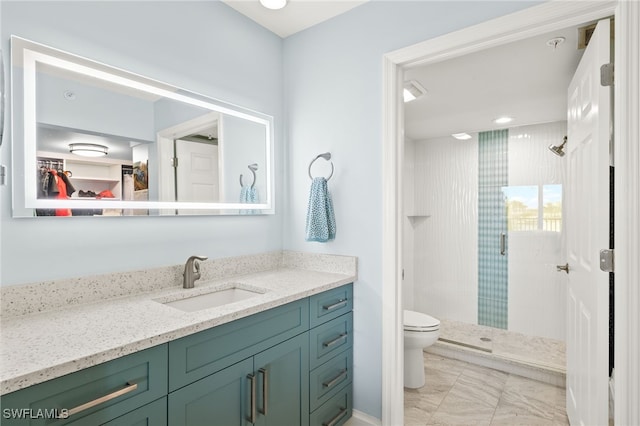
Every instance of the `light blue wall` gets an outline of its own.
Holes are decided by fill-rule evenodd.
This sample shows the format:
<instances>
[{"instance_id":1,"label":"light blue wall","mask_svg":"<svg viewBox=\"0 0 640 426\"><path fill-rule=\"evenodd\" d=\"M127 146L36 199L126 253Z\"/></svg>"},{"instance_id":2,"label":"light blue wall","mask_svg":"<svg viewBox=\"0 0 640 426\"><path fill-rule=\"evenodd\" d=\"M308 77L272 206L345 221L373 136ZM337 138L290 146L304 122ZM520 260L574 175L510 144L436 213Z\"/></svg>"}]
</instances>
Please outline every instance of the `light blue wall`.
<instances>
[{"instance_id":1,"label":"light blue wall","mask_svg":"<svg viewBox=\"0 0 640 426\"><path fill-rule=\"evenodd\" d=\"M9 38L12 34L90 58L274 116L276 137L276 189L282 192L283 126L282 122L283 98L282 39L220 2L186 1L39 2L2 0L1 4L1 45L6 69L8 68ZM0 234L0 283L6 285L183 263L191 254L204 254L212 258L280 250L283 244L282 198L276 198L276 214L267 216L114 218L57 218L11 219L11 181L8 186L0 187ZM0 149L2 164L11 164L10 132L7 124L5 140Z\"/></svg>"},{"instance_id":2,"label":"light blue wall","mask_svg":"<svg viewBox=\"0 0 640 426\"><path fill-rule=\"evenodd\" d=\"M359 257L359 281L355 287L355 408L375 417L381 417L381 330L382 176L381 169L382 55L387 52L530 6L533 3L501 1L494 2L374 1L284 40L284 51L280 39L218 2L117 2L101 4L74 1L67 3L2 2L2 48L6 58L9 34L13 33L276 116L277 216L193 218L119 218L56 220L11 220L9 187L1 187L2 284L9 284L179 263L191 254L201 253L216 257L284 248L288 249L354 255ZM306 166L316 154L331 150L336 171L329 185L333 193L338 228L336 241L326 244L304 242L304 227L309 185ZM1 148L3 165L9 162L11 152L6 142ZM284 130L283 111L286 111L286 136ZM321 163L316 172L323 172Z\"/></svg>"},{"instance_id":3,"label":"light blue wall","mask_svg":"<svg viewBox=\"0 0 640 426\"><path fill-rule=\"evenodd\" d=\"M382 341L381 331L382 287L382 190L382 58L385 53L533 5L525 2L393 1L375 1L286 39L284 52L286 84L286 105L288 132L287 151L289 167L285 181L289 199L287 208L285 245L286 249L353 255L358 255L359 279L355 286L355 313L354 408L380 419L381 413L381 363ZM309 162L316 154L331 151L336 171L328 186L333 194L338 233L334 242L325 244L304 242L305 215L310 182L306 172Z\"/></svg>"}]
</instances>

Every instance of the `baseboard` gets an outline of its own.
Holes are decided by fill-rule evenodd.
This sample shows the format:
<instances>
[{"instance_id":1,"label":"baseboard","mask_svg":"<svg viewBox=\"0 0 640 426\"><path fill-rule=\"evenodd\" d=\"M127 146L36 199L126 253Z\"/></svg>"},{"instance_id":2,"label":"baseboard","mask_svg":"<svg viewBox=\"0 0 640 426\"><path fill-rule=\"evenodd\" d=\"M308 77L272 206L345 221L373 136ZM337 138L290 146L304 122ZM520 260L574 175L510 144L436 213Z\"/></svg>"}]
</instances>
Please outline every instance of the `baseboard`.
<instances>
[{"instance_id":1,"label":"baseboard","mask_svg":"<svg viewBox=\"0 0 640 426\"><path fill-rule=\"evenodd\" d=\"M345 424L348 425L354 423L355 425L362 426L368 425L371 426L381 426L382 424L381 420L379 419L364 413L354 409L352 411L352 418Z\"/></svg>"}]
</instances>

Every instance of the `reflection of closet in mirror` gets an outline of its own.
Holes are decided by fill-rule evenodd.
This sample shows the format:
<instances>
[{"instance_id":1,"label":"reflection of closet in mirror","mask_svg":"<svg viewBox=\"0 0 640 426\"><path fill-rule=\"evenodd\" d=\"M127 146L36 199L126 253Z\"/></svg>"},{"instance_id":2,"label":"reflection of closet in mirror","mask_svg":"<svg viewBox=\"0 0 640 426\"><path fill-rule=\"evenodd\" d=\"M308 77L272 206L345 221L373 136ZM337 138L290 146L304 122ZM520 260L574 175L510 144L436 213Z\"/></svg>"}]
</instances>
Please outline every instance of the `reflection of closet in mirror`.
<instances>
[{"instance_id":1,"label":"reflection of closet in mirror","mask_svg":"<svg viewBox=\"0 0 640 426\"><path fill-rule=\"evenodd\" d=\"M146 166L148 159L148 147L145 141L136 141L112 135L95 134L49 124L39 123L37 129L37 156L39 171L42 177L42 167L46 167L46 161L55 160L58 174L62 171L66 172L70 185L67 198L87 200L91 199L114 200L148 200L148 188L140 190L137 177L146 172ZM148 214L145 210L106 209L95 214L121 215ZM94 147L105 154L93 152L95 156L85 156L76 151L72 152L71 147L85 146ZM38 198L56 198L41 189L38 193ZM80 215L86 215L91 212L74 211ZM38 179L37 185L42 185L42 179Z\"/></svg>"}]
</instances>

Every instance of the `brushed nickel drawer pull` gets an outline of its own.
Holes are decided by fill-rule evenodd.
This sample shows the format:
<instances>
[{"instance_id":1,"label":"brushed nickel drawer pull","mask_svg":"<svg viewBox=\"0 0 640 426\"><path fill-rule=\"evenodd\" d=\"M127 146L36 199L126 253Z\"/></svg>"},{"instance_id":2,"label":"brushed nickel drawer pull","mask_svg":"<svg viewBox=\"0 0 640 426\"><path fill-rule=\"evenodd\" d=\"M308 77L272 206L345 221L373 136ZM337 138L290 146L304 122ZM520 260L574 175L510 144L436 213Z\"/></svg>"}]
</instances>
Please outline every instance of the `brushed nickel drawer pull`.
<instances>
[{"instance_id":1,"label":"brushed nickel drawer pull","mask_svg":"<svg viewBox=\"0 0 640 426\"><path fill-rule=\"evenodd\" d=\"M133 383L127 382L125 387L121 389L88 402L73 408L67 410L65 418L67 418L73 415L81 412L96 406L114 399L118 397L134 391L138 388L138 383Z\"/></svg>"},{"instance_id":2,"label":"brushed nickel drawer pull","mask_svg":"<svg viewBox=\"0 0 640 426\"><path fill-rule=\"evenodd\" d=\"M250 415L247 420L251 423L256 423L256 391L255 374L248 374L247 377L250 383L250 397L251 395L250 404Z\"/></svg>"},{"instance_id":3,"label":"brushed nickel drawer pull","mask_svg":"<svg viewBox=\"0 0 640 426\"><path fill-rule=\"evenodd\" d=\"M330 347L336 344L342 340L346 340L347 333L342 333L336 338L328 342L324 342L323 345L325 347Z\"/></svg>"},{"instance_id":4,"label":"brushed nickel drawer pull","mask_svg":"<svg viewBox=\"0 0 640 426\"><path fill-rule=\"evenodd\" d=\"M323 310L330 311L340 307L346 306L347 302L347 299L340 299L339 301L333 304L329 305L323 305Z\"/></svg>"},{"instance_id":5,"label":"brushed nickel drawer pull","mask_svg":"<svg viewBox=\"0 0 640 426\"><path fill-rule=\"evenodd\" d=\"M346 377L348 370L344 369L340 371L340 372L336 377L327 382L323 382L323 387L328 388L333 386L345 377Z\"/></svg>"},{"instance_id":6,"label":"brushed nickel drawer pull","mask_svg":"<svg viewBox=\"0 0 640 426\"><path fill-rule=\"evenodd\" d=\"M339 413L332 419L328 422L324 422L323 421L322 426L333 426L339 422L347 413L347 409L345 408L341 408Z\"/></svg>"},{"instance_id":7,"label":"brushed nickel drawer pull","mask_svg":"<svg viewBox=\"0 0 640 426\"><path fill-rule=\"evenodd\" d=\"M259 373L263 375L262 389L263 397L263 407L259 412L264 415L267 415L268 409L268 386L269 374L267 369L265 368L260 368Z\"/></svg>"}]
</instances>

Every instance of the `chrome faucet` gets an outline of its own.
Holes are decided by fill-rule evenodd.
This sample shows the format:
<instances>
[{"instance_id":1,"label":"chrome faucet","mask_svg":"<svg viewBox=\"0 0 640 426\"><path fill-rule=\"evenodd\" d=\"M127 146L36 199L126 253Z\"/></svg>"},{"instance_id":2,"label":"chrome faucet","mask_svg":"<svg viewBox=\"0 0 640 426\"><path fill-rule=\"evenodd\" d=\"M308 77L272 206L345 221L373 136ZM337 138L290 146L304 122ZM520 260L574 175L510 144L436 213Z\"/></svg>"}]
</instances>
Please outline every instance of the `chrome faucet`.
<instances>
[{"instance_id":1,"label":"chrome faucet","mask_svg":"<svg viewBox=\"0 0 640 426\"><path fill-rule=\"evenodd\" d=\"M194 284L196 280L200 279L200 265L197 261L204 261L208 259L206 256L192 256L187 259L183 275L183 288L187 289L194 288Z\"/></svg>"}]
</instances>

